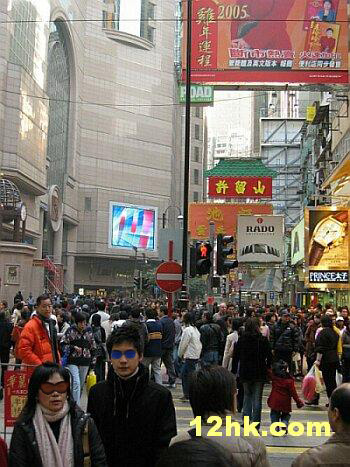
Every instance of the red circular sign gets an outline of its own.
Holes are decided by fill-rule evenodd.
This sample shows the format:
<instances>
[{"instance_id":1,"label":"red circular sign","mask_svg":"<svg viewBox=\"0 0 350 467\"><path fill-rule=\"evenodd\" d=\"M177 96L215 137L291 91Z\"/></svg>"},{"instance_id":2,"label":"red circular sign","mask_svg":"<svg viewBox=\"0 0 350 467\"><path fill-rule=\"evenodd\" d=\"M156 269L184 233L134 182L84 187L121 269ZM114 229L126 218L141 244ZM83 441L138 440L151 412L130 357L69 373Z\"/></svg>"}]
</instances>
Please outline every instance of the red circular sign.
<instances>
[{"instance_id":1,"label":"red circular sign","mask_svg":"<svg viewBox=\"0 0 350 467\"><path fill-rule=\"evenodd\" d=\"M170 261L161 264L157 269L156 274L156 282L159 288L168 293L172 293L177 291L181 289L182 283L182 266L176 262Z\"/></svg>"}]
</instances>

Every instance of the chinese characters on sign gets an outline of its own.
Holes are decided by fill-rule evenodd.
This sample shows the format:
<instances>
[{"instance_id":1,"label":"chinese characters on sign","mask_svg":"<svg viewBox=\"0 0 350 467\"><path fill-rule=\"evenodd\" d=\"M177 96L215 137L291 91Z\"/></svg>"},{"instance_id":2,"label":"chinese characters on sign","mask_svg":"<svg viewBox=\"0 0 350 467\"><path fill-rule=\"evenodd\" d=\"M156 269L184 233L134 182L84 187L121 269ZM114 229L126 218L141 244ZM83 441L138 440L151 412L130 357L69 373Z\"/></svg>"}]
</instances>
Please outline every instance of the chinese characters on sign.
<instances>
[{"instance_id":1,"label":"chinese characters on sign","mask_svg":"<svg viewBox=\"0 0 350 467\"><path fill-rule=\"evenodd\" d=\"M209 177L209 196L212 198L272 198L272 177Z\"/></svg>"},{"instance_id":2,"label":"chinese characters on sign","mask_svg":"<svg viewBox=\"0 0 350 467\"><path fill-rule=\"evenodd\" d=\"M325 4L324 0L198 0L193 2L192 55L192 78L197 83L285 82L308 83L348 83L348 21L346 0L333 0ZM183 64L185 70L186 62L186 31L184 31ZM184 0L184 20L187 6Z\"/></svg>"},{"instance_id":3,"label":"chinese characters on sign","mask_svg":"<svg viewBox=\"0 0 350 467\"><path fill-rule=\"evenodd\" d=\"M29 377L27 371L6 371L5 374L4 384L5 388L4 395L4 413L5 417L4 421L5 427L13 427L27 400L28 384Z\"/></svg>"}]
</instances>

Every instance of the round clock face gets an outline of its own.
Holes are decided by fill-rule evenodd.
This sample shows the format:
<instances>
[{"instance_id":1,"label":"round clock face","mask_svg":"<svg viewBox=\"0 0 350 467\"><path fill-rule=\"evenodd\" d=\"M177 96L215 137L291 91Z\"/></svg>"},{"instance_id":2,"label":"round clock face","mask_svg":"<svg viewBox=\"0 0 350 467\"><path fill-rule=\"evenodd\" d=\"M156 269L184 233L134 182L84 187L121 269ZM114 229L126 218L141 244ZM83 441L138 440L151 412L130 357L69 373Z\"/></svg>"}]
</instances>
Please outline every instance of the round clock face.
<instances>
[{"instance_id":1,"label":"round clock face","mask_svg":"<svg viewBox=\"0 0 350 467\"><path fill-rule=\"evenodd\" d=\"M24 221L26 220L27 216L27 209L25 205L26 204L22 204L21 209L21 220Z\"/></svg>"},{"instance_id":2,"label":"round clock face","mask_svg":"<svg viewBox=\"0 0 350 467\"><path fill-rule=\"evenodd\" d=\"M328 219L320 226L314 238L315 241L325 247L338 240L343 236L343 229L341 224L332 219Z\"/></svg>"}]
</instances>

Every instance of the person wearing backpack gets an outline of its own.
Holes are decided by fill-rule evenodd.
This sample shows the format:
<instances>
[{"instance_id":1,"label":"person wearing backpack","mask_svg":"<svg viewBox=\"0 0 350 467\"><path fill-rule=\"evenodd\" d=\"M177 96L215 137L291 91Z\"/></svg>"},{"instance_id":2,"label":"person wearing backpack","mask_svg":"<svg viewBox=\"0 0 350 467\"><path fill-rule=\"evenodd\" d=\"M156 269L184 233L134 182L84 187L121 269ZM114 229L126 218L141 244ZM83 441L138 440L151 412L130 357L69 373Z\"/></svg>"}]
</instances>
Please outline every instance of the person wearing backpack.
<instances>
[{"instance_id":1,"label":"person wearing backpack","mask_svg":"<svg viewBox=\"0 0 350 467\"><path fill-rule=\"evenodd\" d=\"M105 380L105 374L106 352L106 334L104 329L101 325L101 316L97 313L92 316L92 330L96 345L95 358L96 356L95 370L97 382Z\"/></svg>"},{"instance_id":2,"label":"person wearing backpack","mask_svg":"<svg viewBox=\"0 0 350 467\"><path fill-rule=\"evenodd\" d=\"M275 361L283 360L288 364L289 370L292 373L292 358L294 353L298 351L299 347L299 333L297 328L294 323L291 322L290 317L290 313L286 310L284 310L281 315L281 319L273 326L270 341L274 356Z\"/></svg>"},{"instance_id":3,"label":"person wearing backpack","mask_svg":"<svg viewBox=\"0 0 350 467\"><path fill-rule=\"evenodd\" d=\"M220 327L218 324L214 323L209 312L205 311L203 314L203 323L199 330L200 332L200 339L202 344L202 348L201 361L203 365L217 365L219 361L219 353L221 349L222 345L224 341L224 337Z\"/></svg>"}]
</instances>

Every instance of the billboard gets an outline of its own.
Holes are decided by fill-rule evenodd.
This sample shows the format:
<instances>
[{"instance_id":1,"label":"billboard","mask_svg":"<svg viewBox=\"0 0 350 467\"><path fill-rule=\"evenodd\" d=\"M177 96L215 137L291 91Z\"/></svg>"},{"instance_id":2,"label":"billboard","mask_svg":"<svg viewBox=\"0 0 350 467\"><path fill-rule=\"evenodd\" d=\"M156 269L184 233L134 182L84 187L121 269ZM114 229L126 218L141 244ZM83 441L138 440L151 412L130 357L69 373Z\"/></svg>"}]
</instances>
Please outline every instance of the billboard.
<instances>
[{"instance_id":1,"label":"billboard","mask_svg":"<svg viewBox=\"0 0 350 467\"><path fill-rule=\"evenodd\" d=\"M109 231L109 248L115 248L136 249L153 251L157 249L157 208L153 207L148 207L129 205L123 203L110 202Z\"/></svg>"},{"instance_id":2,"label":"billboard","mask_svg":"<svg viewBox=\"0 0 350 467\"><path fill-rule=\"evenodd\" d=\"M236 235L237 217L240 215L244 215L251 216L255 214L273 214L273 209L272 205L266 204L256 204L204 203L190 203L189 208L189 229L192 239L204 240L209 238L209 222L214 222L216 235L218 234L231 235Z\"/></svg>"},{"instance_id":3,"label":"billboard","mask_svg":"<svg viewBox=\"0 0 350 467\"><path fill-rule=\"evenodd\" d=\"M303 218L292 231L291 236L291 264L292 266L298 263L303 260L304 260L305 256L304 237L304 232L305 224Z\"/></svg>"},{"instance_id":4,"label":"billboard","mask_svg":"<svg viewBox=\"0 0 350 467\"><path fill-rule=\"evenodd\" d=\"M272 198L272 177L209 177L209 197L214 198Z\"/></svg>"},{"instance_id":5,"label":"billboard","mask_svg":"<svg viewBox=\"0 0 350 467\"><path fill-rule=\"evenodd\" d=\"M239 263L282 263L284 259L284 216L239 216L237 226L237 259Z\"/></svg>"},{"instance_id":6,"label":"billboard","mask_svg":"<svg viewBox=\"0 0 350 467\"><path fill-rule=\"evenodd\" d=\"M317 207L305 209L305 255L307 266L306 284L311 288L349 288L349 250L350 246L349 239L349 212L348 208L336 207Z\"/></svg>"},{"instance_id":7,"label":"billboard","mask_svg":"<svg viewBox=\"0 0 350 467\"><path fill-rule=\"evenodd\" d=\"M319 0L198 0L193 3L192 52L192 81L200 83L245 83L249 82L260 83L330 83L335 84L348 83L348 31L347 0L334 0L327 2ZM184 27L183 52L183 68L186 68L186 32ZM186 18L187 2L183 1L184 18Z\"/></svg>"},{"instance_id":8,"label":"billboard","mask_svg":"<svg viewBox=\"0 0 350 467\"><path fill-rule=\"evenodd\" d=\"M191 84L191 104L203 104L212 105L214 102L214 87L209 85L203 85ZM186 85L180 83L179 92L179 97L180 103L185 104L186 102Z\"/></svg>"}]
</instances>

